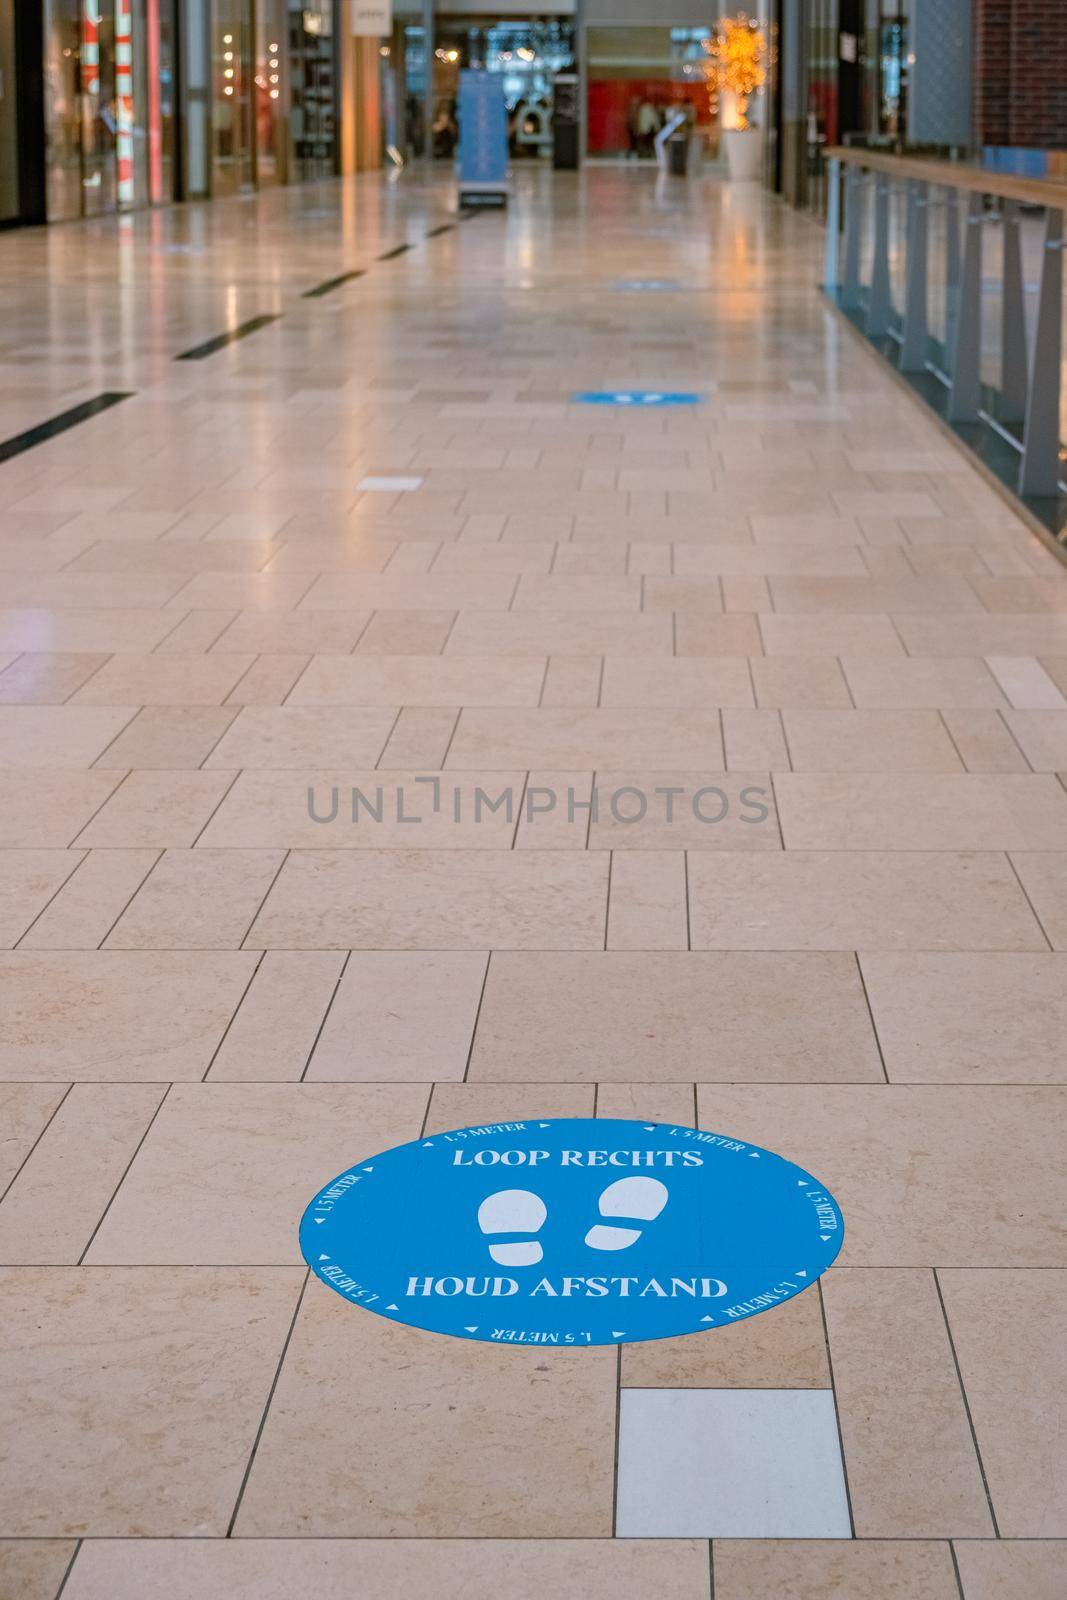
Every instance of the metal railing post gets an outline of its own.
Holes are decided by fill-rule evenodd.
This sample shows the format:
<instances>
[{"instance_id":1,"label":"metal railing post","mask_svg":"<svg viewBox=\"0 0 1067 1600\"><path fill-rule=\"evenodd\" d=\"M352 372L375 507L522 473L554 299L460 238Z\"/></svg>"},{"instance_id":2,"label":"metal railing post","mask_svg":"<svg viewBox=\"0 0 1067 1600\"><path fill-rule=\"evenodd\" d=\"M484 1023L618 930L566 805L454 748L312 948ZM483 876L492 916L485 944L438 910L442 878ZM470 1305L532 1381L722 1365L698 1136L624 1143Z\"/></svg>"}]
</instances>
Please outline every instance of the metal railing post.
<instances>
[{"instance_id":1,"label":"metal railing post","mask_svg":"<svg viewBox=\"0 0 1067 1600\"><path fill-rule=\"evenodd\" d=\"M1041 266L1037 313L1031 357L1023 440L1023 454L1019 480L1019 494L1037 497L1055 497L1059 472L1059 403L1061 363L1063 271L1063 211L1049 208L1046 213L1045 235Z\"/></svg>"},{"instance_id":2,"label":"metal railing post","mask_svg":"<svg viewBox=\"0 0 1067 1600\"><path fill-rule=\"evenodd\" d=\"M981 400L981 249L984 203L981 193L972 193L969 199L958 300L949 366L950 387L946 415L951 422L978 421Z\"/></svg>"},{"instance_id":3,"label":"metal railing post","mask_svg":"<svg viewBox=\"0 0 1067 1600\"><path fill-rule=\"evenodd\" d=\"M841 198L840 193L840 174L841 164L839 158L831 158L827 167L828 196L823 281L823 287L826 294L835 295L839 286L839 270L838 266Z\"/></svg>"},{"instance_id":4,"label":"metal railing post","mask_svg":"<svg viewBox=\"0 0 1067 1600\"><path fill-rule=\"evenodd\" d=\"M1002 209L1003 237L1001 331L1001 364L1002 420L1017 422L1025 419L1027 396L1027 362L1025 312L1017 201L1005 200Z\"/></svg>"},{"instance_id":5,"label":"metal railing post","mask_svg":"<svg viewBox=\"0 0 1067 1600\"><path fill-rule=\"evenodd\" d=\"M922 371L925 367L928 342L928 185L914 179L909 185L905 304L903 320L903 337L900 359L900 370L906 372Z\"/></svg>"},{"instance_id":6,"label":"metal railing post","mask_svg":"<svg viewBox=\"0 0 1067 1600\"><path fill-rule=\"evenodd\" d=\"M882 337L888 331L892 309L889 261L889 208L891 180L886 174L878 173L875 178L874 231L871 281L865 329L868 338Z\"/></svg>"},{"instance_id":7,"label":"metal railing post","mask_svg":"<svg viewBox=\"0 0 1067 1600\"><path fill-rule=\"evenodd\" d=\"M948 187L944 189L943 211L945 220L946 240L946 285L945 360L949 361L954 342L958 308L960 272L959 221L957 190Z\"/></svg>"},{"instance_id":8,"label":"metal railing post","mask_svg":"<svg viewBox=\"0 0 1067 1600\"><path fill-rule=\"evenodd\" d=\"M856 165L850 164L847 172L845 202L845 259L841 303L843 309L858 310L862 304L860 290L860 256L861 210L864 186L863 177Z\"/></svg>"}]
</instances>

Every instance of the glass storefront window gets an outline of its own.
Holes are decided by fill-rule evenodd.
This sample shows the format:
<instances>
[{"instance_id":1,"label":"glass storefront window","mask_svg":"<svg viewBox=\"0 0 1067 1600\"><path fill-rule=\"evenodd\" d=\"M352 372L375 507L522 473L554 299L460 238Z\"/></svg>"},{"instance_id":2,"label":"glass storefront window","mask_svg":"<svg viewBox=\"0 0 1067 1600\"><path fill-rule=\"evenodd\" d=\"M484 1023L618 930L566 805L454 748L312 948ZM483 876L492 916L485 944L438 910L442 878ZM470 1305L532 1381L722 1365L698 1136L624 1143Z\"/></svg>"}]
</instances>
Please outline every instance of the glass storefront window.
<instances>
[{"instance_id":1,"label":"glass storefront window","mask_svg":"<svg viewBox=\"0 0 1067 1600\"><path fill-rule=\"evenodd\" d=\"M551 155L552 149L551 118L554 76L572 66L574 58L574 27L570 21L550 18L530 18L519 21L483 22L441 16L438 20L433 63L434 104L434 153L439 156L452 156L458 134L456 111L460 70L471 66L500 76L508 113L512 157ZM420 30L407 29L408 35L417 33L419 46L418 90L415 86L410 45L408 49L408 96L419 94L426 78Z\"/></svg>"},{"instance_id":2,"label":"glass storefront window","mask_svg":"<svg viewBox=\"0 0 1067 1600\"><path fill-rule=\"evenodd\" d=\"M333 19L332 6L325 0L316 5L303 5L300 0L289 0L288 11L289 73L289 134L296 177L304 179L328 176L333 170L335 131L335 92Z\"/></svg>"},{"instance_id":3,"label":"glass storefront window","mask_svg":"<svg viewBox=\"0 0 1067 1600\"><path fill-rule=\"evenodd\" d=\"M51 220L98 214L173 199L174 85L174 25L172 0L45 0L45 97L47 212Z\"/></svg>"},{"instance_id":4,"label":"glass storefront window","mask_svg":"<svg viewBox=\"0 0 1067 1600\"><path fill-rule=\"evenodd\" d=\"M212 130L214 145L214 195L234 194L253 185L255 173L252 52L251 0L216 0L210 40L213 92Z\"/></svg>"}]
</instances>

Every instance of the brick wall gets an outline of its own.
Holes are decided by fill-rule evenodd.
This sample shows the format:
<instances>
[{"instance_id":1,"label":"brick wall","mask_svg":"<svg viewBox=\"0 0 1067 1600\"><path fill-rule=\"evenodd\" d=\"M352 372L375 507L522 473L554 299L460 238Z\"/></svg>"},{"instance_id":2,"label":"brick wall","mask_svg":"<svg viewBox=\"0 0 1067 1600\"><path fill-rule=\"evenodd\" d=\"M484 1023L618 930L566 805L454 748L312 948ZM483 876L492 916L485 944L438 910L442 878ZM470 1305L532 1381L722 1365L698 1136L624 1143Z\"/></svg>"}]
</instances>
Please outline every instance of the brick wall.
<instances>
[{"instance_id":1,"label":"brick wall","mask_svg":"<svg viewBox=\"0 0 1067 1600\"><path fill-rule=\"evenodd\" d=\"M975 0L974 104L975 140L979 144L1056 148L1067 148L1067 0Z\"/></svg>"}]
</instances>

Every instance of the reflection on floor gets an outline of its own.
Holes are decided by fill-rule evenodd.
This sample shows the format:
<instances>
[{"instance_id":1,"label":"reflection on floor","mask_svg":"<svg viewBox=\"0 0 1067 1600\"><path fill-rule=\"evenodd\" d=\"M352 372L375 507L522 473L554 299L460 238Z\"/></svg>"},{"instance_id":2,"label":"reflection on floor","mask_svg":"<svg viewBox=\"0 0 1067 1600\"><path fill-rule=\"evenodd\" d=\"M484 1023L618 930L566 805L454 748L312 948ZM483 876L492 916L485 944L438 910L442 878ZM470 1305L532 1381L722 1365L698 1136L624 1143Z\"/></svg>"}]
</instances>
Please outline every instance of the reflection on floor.
<instances>
[{"instance_id":1,"label":"reflection on floor","mask_svg":"<svg viewBox=\"0 0 1067 1600\"><path fill-rule=\"evenodd\" d=\"M1067 1065L1067 581L1058 565L818 299L819 229L758 191L598 169L578 178L524 171L511 212L450 222L447 185L364 180L1 238L0 439L15 438L104 393L131 397L0 464L0 978L2 1366L12 1444L0 1469L0 1593L33 1600L223 1600L293 1594L671 1600L825 1600L1053 1600L1067 1568L1063 1087ZM621 1348L539 1351L465 1343L382 1323L306 1279L296 1223L318 1185L383 1147L466 1123L593 1114L691 1122L756 1141L818 1173L842 1203L848 1232L838 1266L789 1304L713 1334ZM577 391L697 393L683 406L578 405Z\"/></svg>"}]
</instances>

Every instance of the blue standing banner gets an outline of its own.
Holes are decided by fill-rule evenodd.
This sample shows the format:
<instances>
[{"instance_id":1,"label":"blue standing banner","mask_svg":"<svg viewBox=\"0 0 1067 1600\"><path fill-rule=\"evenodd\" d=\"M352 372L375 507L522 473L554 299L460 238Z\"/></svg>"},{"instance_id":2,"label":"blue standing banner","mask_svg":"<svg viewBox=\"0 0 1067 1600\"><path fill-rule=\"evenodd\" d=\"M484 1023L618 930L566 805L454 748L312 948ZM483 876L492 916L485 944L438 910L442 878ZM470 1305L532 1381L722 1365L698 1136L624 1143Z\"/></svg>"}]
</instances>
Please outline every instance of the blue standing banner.
<instances>
[{"instance_id":1,"label":"blue standing banner","mask_svg":"<svg viewBox=\"0 0 1067 1600\"><path fill-rule=\"evenodd\" d=\"M459 200L461 206L484 205L503 205L507 204L509 155L507 112L502 81L498 75L481 70L465 69L460 73L459 119Z\"/></svg>"}]
</instances>

